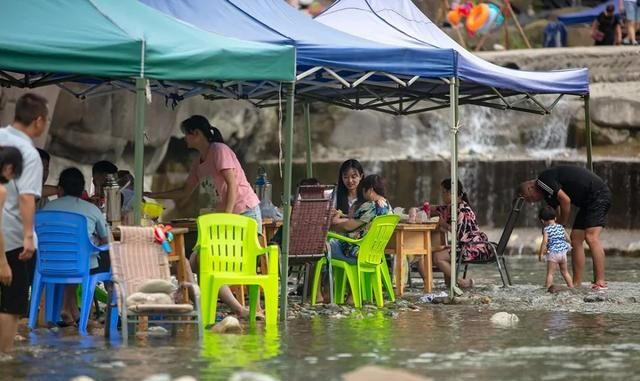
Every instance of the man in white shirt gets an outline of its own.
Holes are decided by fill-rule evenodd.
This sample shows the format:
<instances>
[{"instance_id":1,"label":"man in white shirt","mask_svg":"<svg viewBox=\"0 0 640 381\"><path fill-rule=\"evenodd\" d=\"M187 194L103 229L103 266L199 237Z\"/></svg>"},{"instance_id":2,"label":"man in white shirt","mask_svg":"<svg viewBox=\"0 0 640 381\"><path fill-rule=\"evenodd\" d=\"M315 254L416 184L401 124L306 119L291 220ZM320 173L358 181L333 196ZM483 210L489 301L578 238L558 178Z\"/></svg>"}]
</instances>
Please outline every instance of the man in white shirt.
<instances>
[{"instance_id":1,"label":"man in white shirt","mask_svg":"<svg viewBox=\"0 0 640 381\"><path fill-rule=\"evenodd\" d=\"M0 143L4 146L13 146L19 150L23 159L23 171L21 176L7 184L7 197L2 212L2 233L4 237L7 261L11 264L12 280L10 285L0 285L0 352L12 352L19 316L27 314L29 301L28 296L30 277L27 262L35 252L35 241L33 224L36 200L41 196L43 168L39 155L31 140L40 136L46 129L49 122L47 100L37 94L27 93L19 98L16 104L14 121L12 125L0 129Z\"/></svg>"}]
</instances>

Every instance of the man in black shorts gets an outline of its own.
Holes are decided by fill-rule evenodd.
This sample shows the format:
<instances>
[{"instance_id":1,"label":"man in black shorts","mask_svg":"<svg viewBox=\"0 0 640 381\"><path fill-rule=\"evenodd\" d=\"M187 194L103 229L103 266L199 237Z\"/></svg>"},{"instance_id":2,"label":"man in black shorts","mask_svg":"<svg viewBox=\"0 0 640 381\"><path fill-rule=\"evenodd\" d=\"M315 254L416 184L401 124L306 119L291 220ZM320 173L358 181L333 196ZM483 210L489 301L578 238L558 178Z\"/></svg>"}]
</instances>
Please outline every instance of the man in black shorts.
<instances>
[{"instance_id":1,"label":"man in black shorts","mask_svg":"<svg viewBox=\"0 0 640 381\"><path fill-rule=\"evenodd\" d=\"M608 288L605 282L605 254L599 237L606 222L606 217L611 204L611 192L603 180L592 172L584 168L576 166L557 166L541 172L537 179L524 182L520 187L520 192L527 202L536 202L544 199L551 207L556 208L558 222L566 226L570 217L571 205L578 207L579 211L574 222L571 234L572 252L572 262L574 285L580 286L584 270L585 260L585 254L583 244L585 240L589 246L593 260L594 281L591 288L601 290Z\"/></svg>"},{"instance_id":2,"label":"man in black shorts","mask_svg":"<svg viewBox=\"0 0 640 381\"><path fill-rule=\"evenodd\" d=\"M41 196L43 171L42 163L38 153L33 144L32 139L41 136L47 128L49 122L47 100L37 94L27 93L19 98L16 104L14 121L12 125L0 129L0 145L18 148L22 156L23 168L21 176L10 181L6 186L6 200L2 209L2 232L6 253L6 258L11 271L11 283L0 285L0 352L9 352L13 350L13 343L17 330L18 318L27 313L28 305L30 276L27 263L33 257L35 250L35 240L33 226L36 199Z\"/></svg>"}]
</instances>

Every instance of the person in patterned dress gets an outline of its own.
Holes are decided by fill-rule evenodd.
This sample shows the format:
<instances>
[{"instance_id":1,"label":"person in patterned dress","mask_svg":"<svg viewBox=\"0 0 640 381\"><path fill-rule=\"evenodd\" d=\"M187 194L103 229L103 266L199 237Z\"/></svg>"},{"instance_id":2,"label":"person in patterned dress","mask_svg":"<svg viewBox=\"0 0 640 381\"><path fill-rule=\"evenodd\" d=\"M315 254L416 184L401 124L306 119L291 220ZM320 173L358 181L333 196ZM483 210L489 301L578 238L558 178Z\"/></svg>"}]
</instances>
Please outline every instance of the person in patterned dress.
<instances>
[{"instance_id":1,"label":"person in patterned dress","mask_svg":"<svg viewBox=\"0 0 640 381\"><path fill-rule=\"evenodd\" d=\"M547 272L546 276L545 287L549 292L553 292L553 277L555 272L558 267L568 287L572 289L573 285L572 278L568 271L567 264L567 252L571 250L570 239L563 226L556 222L556 214L553 208L546 206L539 210L539 218L543 225L543 239L541 243L538 256L540 262L544 256L547 263Z\"/></svg>"},{"instance_id":2,"label":"person in patterned dress","mask_svg":"<svg viewBox=\"0 0 640 381\"><path fill-rule=\"evenodd\" d=\"M488 238L485 233L480 230L477 223L475 214L470 205L467 195L463 189L462 183L458 180L458 223L457 236L458 248L457 255L462 255L463 262L478 260L489 260L494 254L488 244ZM437 206L435 209L440 218L438 223L439 229L445 232L450 231L451 217L451 179L447 178L441 182L442 198L445 205ZM449 285L451 276L451 262L450 247L446 246L434 252L433 262L438 269L443 272L446 284ZM463 288L467 288L472 287L473 283L471 278L458 279L457 284Z\"/></svg>"}]
</instances>

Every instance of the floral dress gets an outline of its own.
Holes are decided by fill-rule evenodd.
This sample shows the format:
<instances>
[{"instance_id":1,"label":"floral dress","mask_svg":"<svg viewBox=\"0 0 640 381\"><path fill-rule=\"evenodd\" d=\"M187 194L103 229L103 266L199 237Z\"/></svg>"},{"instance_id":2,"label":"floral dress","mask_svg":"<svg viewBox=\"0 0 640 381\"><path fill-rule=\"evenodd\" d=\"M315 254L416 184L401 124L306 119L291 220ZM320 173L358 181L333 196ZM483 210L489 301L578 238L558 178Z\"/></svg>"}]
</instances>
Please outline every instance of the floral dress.
<instances>
[{"instance_id":1,"label":"floral dress","mask_svg":"<svg viewBox=\"0 0 640 381\"><path fill-rule=\"evenodd\" d=\"M354 239L359 239L365 236L370 226L371 221L378 216L392 214L393 212L390 204L385 198L380 206L377 202L369 201L363 203L353 214L353 219L355 219L367 223L356 229L346 234L348 237ZM343 253L347 256L356 257L359 246L349 244L348 242L340 241Z\"/></svg>"},{"instance_id":2,"label":"floral dress","mask_svg":"<svg viewBox=\"0 0 640 381\"><path fill-rule=\"evenodd\" d=\"M475 214L467 202L462 201L459 203L458 218L458 235L457 233L458 247L462 247L463 262L482 260L489 260L495 255L487 243L488 239L485 233L480 230L477 223ZM442 205L435 208L440 217L450 225L451 224L450 205Z\"/></svg>"}]
</instances>

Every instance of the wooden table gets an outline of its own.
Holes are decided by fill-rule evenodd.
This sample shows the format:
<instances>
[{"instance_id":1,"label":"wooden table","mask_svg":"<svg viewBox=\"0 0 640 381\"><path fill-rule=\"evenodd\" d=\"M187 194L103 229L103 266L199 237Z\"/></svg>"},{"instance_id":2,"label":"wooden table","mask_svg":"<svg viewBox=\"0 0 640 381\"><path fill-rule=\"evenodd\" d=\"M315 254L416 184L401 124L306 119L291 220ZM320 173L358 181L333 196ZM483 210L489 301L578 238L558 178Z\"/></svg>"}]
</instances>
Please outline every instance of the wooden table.
<instances>
[{"instance_id":1,"label":"wooden table","mask_svg":"<svg viewBox=\"0 0 640 381\"><path fill-rule=\"evenodd\" d=\"M395 291L397 296L402 296L404 287L403 280L403 260L405 255L425 256L423 263L423 272L425 277L424 284L424 291L430 293L432 289L433 276L432 273L432 253L431 232L436 230L437 223L415 224L411 224L399 223L386 249L386 253L395 255L394 261L395 277Z\"/></svg>"},{"instance_id":2,"label":"wooden table","mask_svg":"<svg viewBox=\"0 0 640 381\"><path fill-rule=\"evenodd\" d=\"M180 241L174 234L174 240L172 244L176 243L176 251L182 248L182 252L184 252L184 234L197 234L197 224L195 219L183 219L174 221L167 223L173 227L172 231L180 230L185 232L181 236ZM263 219L262 228L261 243L265 248L282 224L282 220ZM232 287L232 291L236 294L241 304L244 306L244 297L245 293L243 287ZM263 275L268 273L268 261L266 256L260 256L260 271Z\"/></svg>"},{"instance_id":3,"label":"wooden table","mask_svg":"<svg viewBox=\"0 0 640 381\"><path fill-rule=\"evenodd\" d=\"M282 225L282 220L275 220L266 218L262 220L262 245L266 247L268 243L273 237L277 231ZM193 232L197 233L197 225L195 219L181 219L167 223L174 228L186 228L189 232Z\"/></svg>"},{"instance_id":4,"label":"wooden table","mask_svg":"<svg viewBox=\"0 0 640 381\"><path fill-rule=\"evenodd\" d=\"M266 247L268 243L273 237L277 231L282 225L282 220L263 219L262 227L261 242L262 246ZM183 228L187 229L189 233L195 233L197 236L197 225L195 219L185 219L183 220L178 220L168 223L174 228ZM260 256L260 267L261 273L266 274L268 270L268 262L264 256Z\"/></svg>"}]
</instances>

